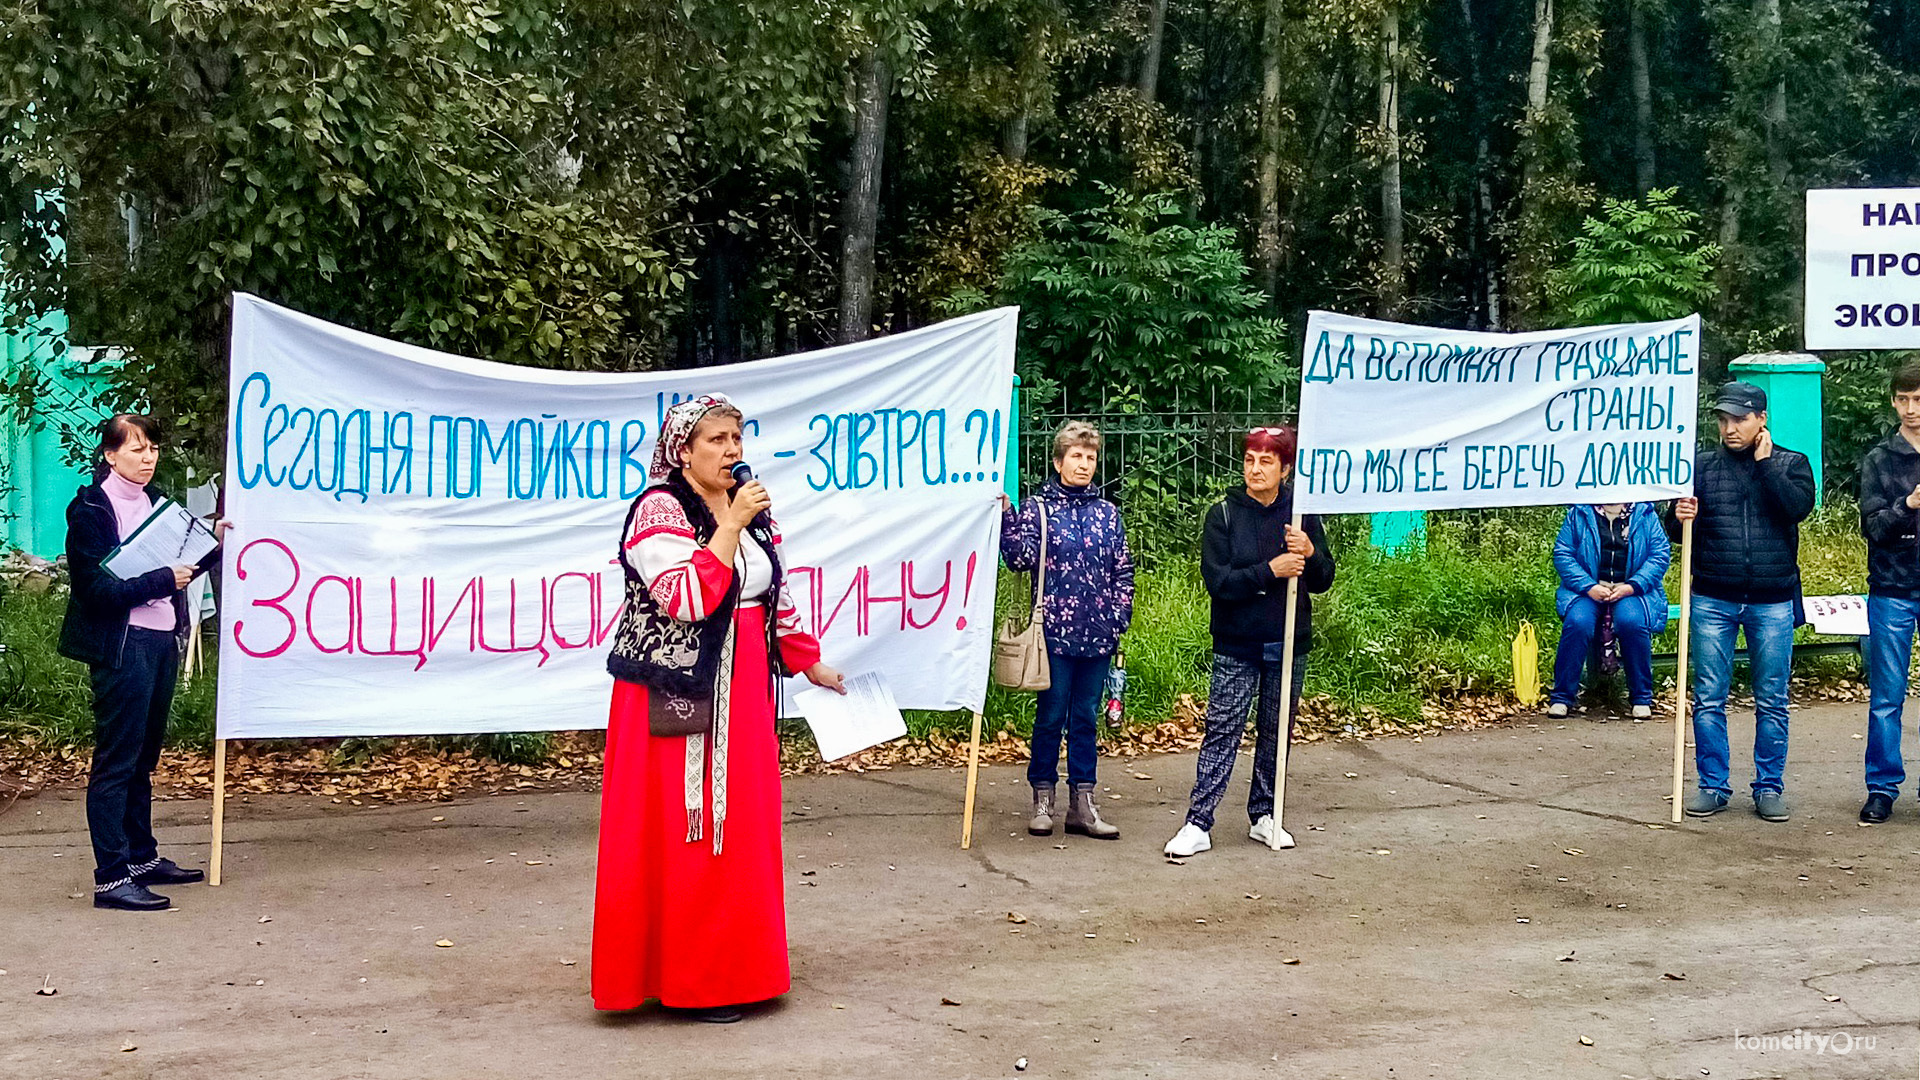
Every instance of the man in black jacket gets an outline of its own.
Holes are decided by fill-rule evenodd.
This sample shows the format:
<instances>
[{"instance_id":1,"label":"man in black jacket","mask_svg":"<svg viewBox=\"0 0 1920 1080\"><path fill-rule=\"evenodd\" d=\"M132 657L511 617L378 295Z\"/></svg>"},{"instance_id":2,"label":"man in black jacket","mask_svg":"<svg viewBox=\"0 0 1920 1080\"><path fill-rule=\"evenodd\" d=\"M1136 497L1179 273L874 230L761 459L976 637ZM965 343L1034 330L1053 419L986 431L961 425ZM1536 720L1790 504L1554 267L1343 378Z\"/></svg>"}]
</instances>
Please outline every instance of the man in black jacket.
<instances>
[{"instance_id":1,"label":"man in black jacket","mask_svg":"<svg viewBox=\"0 0 1920 1080\"><path fill-rule=\"evenodd\" d=\"M1731 796L1726 706L1737 635L1745 630L1752 671L1756 722L1752 790L1756 813L1767 821L1784 822L1790 815L1783 793L1783 775L1788 746L1788 692L1794 627L1801 622L1797 526L1813 509L1816 486L1807 456L1773 443L1767 427L1767 397L1756 385L1738 381L1724 385L1715 402L1721 445L1697 453L1693 497L1675 502L1668 527L1677 537L1679 521L1695 520L1693 573L1694 715L1697 785L1684 807L1690 816L1706 817L1725 809Z\"/></svg>"},{"instance_id":2,"label":"man in black jacket","mask_svg":"<svg viewBox=\"0 0 1920 1080\"><path fill-rule=\"evenodd\" d=\"M1897 370L1891 381L1891 403L1899 421L1899 429L1867 452L1861 464L1861 527L1868 544L1868 667L1870 706L1865 763L1867 799L1860 812L1861 822L1886 822L1905 776L1901 748L1903 713L1916 620L1920 613L1920 542L1915 529L1920 516L1920 363L1909 362Z\"/></svg>"},{"instance_id":3,"label":"man in black jacket","mask_svg":"<svg viewBox=\"0 0 1920 1080\"><path fill-rule=\"evenodd\" d=\"M1189 856L1211 848L1210 831L1242 741L1250 707L1255 715L1256 741L1248 808L1253 840L1292 848L1294 839L1274 822L1277 739L1290 738L1311 637L1311 595L1329 589L1336 569L1317 515L1304 516L1299 530L1292 527L1293 493L1290 481L1297 437L1293 428L1256 428L1246 436L1243 464L1244 491L1231 492L1205 516L1201 570L1211 600L1212 668L1204 737L1186 823L1163 849L1168 856ZM1282 701L1281 690L1289 578L1300 578L1290 700Z\"/></svg>"}]
</instances>

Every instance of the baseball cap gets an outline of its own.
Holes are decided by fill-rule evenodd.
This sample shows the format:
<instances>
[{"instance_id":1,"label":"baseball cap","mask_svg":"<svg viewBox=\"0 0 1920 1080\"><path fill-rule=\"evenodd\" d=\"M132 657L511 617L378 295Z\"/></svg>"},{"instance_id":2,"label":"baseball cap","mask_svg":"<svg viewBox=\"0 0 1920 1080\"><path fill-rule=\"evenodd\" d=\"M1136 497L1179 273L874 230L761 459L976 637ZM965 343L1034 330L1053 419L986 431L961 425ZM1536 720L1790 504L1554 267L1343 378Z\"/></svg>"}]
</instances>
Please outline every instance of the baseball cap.
<instances>
[{"instance_id":1,"label":"baseball cap","mask_svg":"<svg viewBox=\"0 0 1920 1080\"><path fill-rule=\"evenodd\" d=\"M1714 404L1715 410L1733 416L1742 416L1767 411L1767 397L1764 391L1749 382L1733 381L1724 385L1720 390Z\"/></svg>"}]
</instances>

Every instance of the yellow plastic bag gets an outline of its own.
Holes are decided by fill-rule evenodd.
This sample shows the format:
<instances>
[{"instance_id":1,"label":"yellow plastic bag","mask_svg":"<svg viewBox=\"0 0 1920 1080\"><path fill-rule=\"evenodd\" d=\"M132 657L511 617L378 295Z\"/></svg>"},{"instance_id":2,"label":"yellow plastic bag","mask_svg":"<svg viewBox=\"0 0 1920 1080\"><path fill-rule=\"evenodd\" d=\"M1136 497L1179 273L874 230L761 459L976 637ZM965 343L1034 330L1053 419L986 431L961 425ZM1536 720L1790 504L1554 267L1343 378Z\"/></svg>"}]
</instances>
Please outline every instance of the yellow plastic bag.
<instances>
[{"instance_id":1,"label":"yellow plastic bag","mask_svg":"<svg viewBox=\"0 0 1920 1080\"><path fill-rule=\"evenodd\" d=\"M1512 664L1514 691L1518 700L1523 706L1532 706L1540 699L1539 650L1536 633L1531 623L1523 620L1513 640L1512 649Z\"/></svg>"}]
</instances>

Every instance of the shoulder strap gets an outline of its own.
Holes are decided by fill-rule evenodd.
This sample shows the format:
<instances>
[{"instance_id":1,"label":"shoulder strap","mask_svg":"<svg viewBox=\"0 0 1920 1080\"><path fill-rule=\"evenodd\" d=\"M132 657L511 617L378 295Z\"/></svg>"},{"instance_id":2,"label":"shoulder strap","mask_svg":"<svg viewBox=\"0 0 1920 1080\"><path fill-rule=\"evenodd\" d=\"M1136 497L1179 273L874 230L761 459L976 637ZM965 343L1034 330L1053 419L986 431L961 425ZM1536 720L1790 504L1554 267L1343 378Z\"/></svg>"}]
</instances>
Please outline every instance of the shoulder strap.
<instances>
[{"instance_id":1,"label":"shoulder strap","mask_svg":"<svg viewBox=\"0 0 1920 1080\"><path fill-rule=\"evenodd\" d=\"M1045 593L1047 545L1048 538L1047 517L1044 499L1036 495L1034 499L1039 521L1039 549L1036 570L1036 582L1034 608L1038 611Z\"/></svg>"}]
</instances>

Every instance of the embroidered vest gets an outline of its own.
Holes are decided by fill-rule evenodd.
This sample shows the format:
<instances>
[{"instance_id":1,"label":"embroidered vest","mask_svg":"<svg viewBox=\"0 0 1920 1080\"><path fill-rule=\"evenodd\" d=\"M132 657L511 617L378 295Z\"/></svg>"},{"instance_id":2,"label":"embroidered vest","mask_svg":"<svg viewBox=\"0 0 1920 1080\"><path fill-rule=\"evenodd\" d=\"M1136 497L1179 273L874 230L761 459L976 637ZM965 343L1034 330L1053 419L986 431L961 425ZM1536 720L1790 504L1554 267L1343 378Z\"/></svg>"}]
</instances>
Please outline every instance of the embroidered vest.
<instances>
[{"instance_id":1,"label":"embroidered vest","mask_svg":"<svg viewBox=\"0 0 1920 1080\"><path fill-rule=\"evenodd\" d=\"M736 568L726 595L706 618L694 623L674 618L661 608L629 558L624 539L631 534L642 501L660 491L672 495L680 504L699 544L706 545L718 528L709 508L676 471L666 481L649 487L631 504L622 533L618 556L625 578L625 604L607 663L608 672L616 678L701 701L712 697L727 631L740 600L741 578ZM769 602L777 602L783 575L768 521L758 520L741 534L762 546L773 567ZM775 612L768 610L766 643L772 672L782 671L777 646Z\"/></svg>"}]
</instances>

